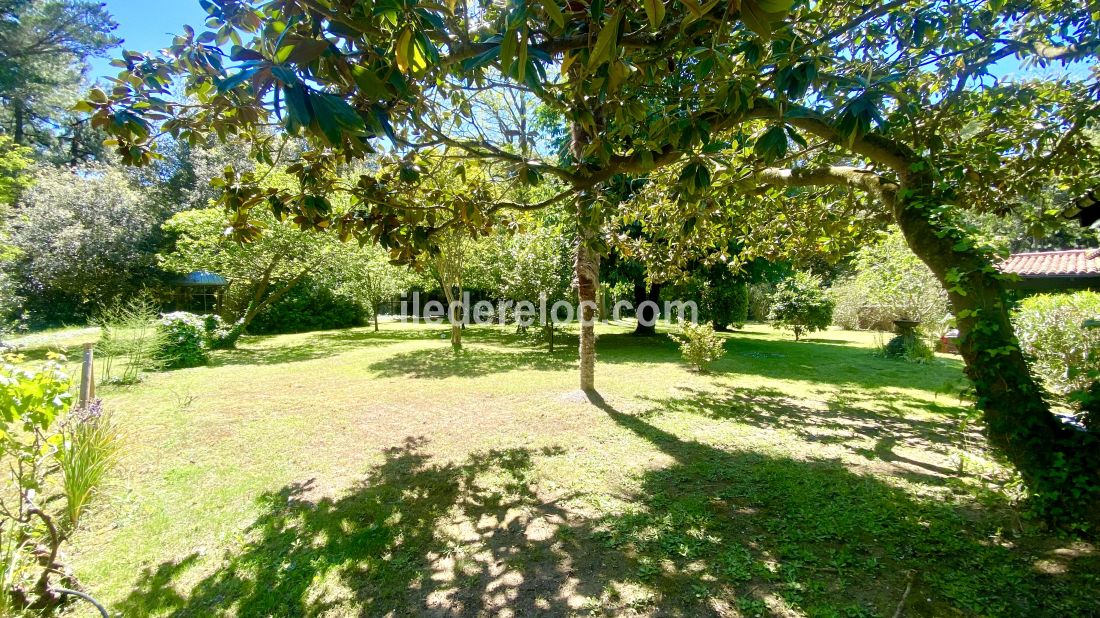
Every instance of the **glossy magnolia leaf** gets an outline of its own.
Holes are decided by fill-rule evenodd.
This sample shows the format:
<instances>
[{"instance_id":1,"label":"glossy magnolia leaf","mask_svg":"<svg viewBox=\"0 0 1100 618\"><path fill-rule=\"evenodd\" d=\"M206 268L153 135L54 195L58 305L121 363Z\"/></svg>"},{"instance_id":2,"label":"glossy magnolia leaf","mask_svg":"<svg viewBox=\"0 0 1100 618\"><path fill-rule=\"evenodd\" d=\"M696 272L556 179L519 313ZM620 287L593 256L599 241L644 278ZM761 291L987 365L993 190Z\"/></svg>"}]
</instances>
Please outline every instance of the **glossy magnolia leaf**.
<instances>
[{"instance_id":1,"label":"glossy magnolia leaf","mask_svg":"<svg viewBox=\"0 0 1100 618\"><path fill-rule=\"evenodd\" d=\"M230 58L235 61L260 61L264 60L264 56L260 52L242 47L238 45L234 45L231 51Z\"/></svg>"},{"instance_id":2,"label":"glossy magnolia leaf","mask_svg":"<svg viewBox=\"0 0 1100 618\"><path fill-rule=\"evenodd\" d=\"M597 67L606 62L610 59L612 51L617 44L619 27L622 19L622 15L621 11L617 11L605 24L598 35L596 42L590 57L588 65L590 69Z\"/></svg>"},{"instance_id":3,"label":"glossy magnolia leaf","mask_svg":"<svg viewBox=\"0 0 1100 618\"><path fill-rule=\"evenodd\" d=\"M845 139L848 144L852 144L870 131L872 124L880 124L884 121L878 106L883 94L870 91L866 91L848 102L843 108L837 123L837 129Z\"/></svg>"},{"instance_id":4,"label":"glossy magnolia leaf","mask_svg":"<svg viewBox=\"0 0 1100 618\"><path fill-rule=\"evenodd\" d=\"M307 39L297 42L286 56L286 61L301 65L309 64L321 56L332 45L326 40L321 40Z\"/></svg>"},{"instance_id":5,"label":"glossy magnolia leaf","mask_svg":"<svg viewBox=\"0 0 1100 618\"><path fill-rule=\"evenodd\" d=\"M552 22L560 28L564 28L565 22L565 18L560 8L556 3L555 0L543 0L542 4Z\"/></svg>"},{"instance_id":6,"label":"glossy magnolia leaf","mask_svg":"<svg viewBox=\"0 0 1100 618\"><path fill-rule=\"evenodd\" d=\"M660 26L664 19L666 12L665 7L662 0L643 0L643 6L645 11L651 28L656 29Z\"/></svg>"},{"instance_id":7,"label":"glossy magnolia leaf","mask_svg":"<svg viewBox=\"0 0 1100 618\"><path fill-rule=\"evenodd\" d=\"M384 83L373 70L361 65L352 66L352 74L359 88L361 94L372 100L382 100L388 98L388 89Z\"/></svg>"},{"instance_id":8,"label":"glossy magnolia leaf","mask_svg":"<svg viewBox=\"0 0 1100 618\"><path fill-rule=\"evenodd\" d=\"M410 46L413 34L411 30L406 29L401 32L397 38L395 46L395 51L396 63L399 69L403 72L409 72L410 66Z\"/></svg>"},{"instance_id":9,"label":"glossy magnolia leaf","mask_svg":"<svg viewBox=\"0 0 1100 618\"><path fill-rule=\"evenodd\" d=\"M791 6L791 2L785 2L786 9L769 11L765 6L777 6L785 3L780 0L774 0L770 2L766 0L742 0L741 19L747 27L763 39L769 40L775 28L786 16Z\"/></svg>"},{"instance_id":10,"label":"glossy magnolia leaf","mask_svg":"<svg viewBox=\"0 0 1100 618\"><path fill-rule=\"evenodd\" d=\"M563 53L563 56L560 70L562 75L568 75L570 68L578 57L577 53L568 51Z\"/></svg>"},{"instance_id":11,"label":"glossy magnolia leaf","mask_svg":"<svg viewBox=\"0 0 1100 618\"><path fill-rule=\"evenodd\" d=\"M311 125L313 120L313 113L308 94L303 86L297 85L284 87L284 97L286 102L288 114L287 123L289 132L296 133L299 128Z\"/></svg>"},{"instance_id":12,"label":"glossy magnolia leaf","mask_svg":"<svg viewBox=\"0 0 1100 618\"><path fill-rule=\"evenodd\" d=\"M794 4L794 0L755 0L757 5L765 12L774 13L788 13Z\"/></svg>"},{"instance_id":13,"label":"glossy magnolia leaf","mask_svg":"<svg viewBox=\"0 0 1100 618\"><path fill-rule=\"evenodd\" d=\"M518 33L512 29L505 32L505 33L500 45L500 67L503 72L508 73L516 56L516 50L518 46L517 39Z\"/></svg>"},{"instance_id":14,"label":"glossy magnolia leaf","mask_svg":"<svg viewBox=\"0 0 1100 618\"><path fill-rule=\"evenodd\" d=\"M787 135L783 125L779 125L770 128L761 135L756 141L754 148L755 153L759 156L766 162L771 163L787 155L788 147Z\"/></svg>"},{"instance_id":15,"label":"glossy magnolia leaf","mask_svg":"<svg viewBox=\"0 0 1100 618\"><path fill-rule=\"evenodd\" d=\"M516 70L514 74L517 80L521 82L525 82L525 76L528 60L528 44L525 30L520 33L516 58Z\"/></svg>"},{"instance_id":16,"label":"glossy magnolia leaf","mask_svg":"<svg viewBox=\"0 0 1100 618\"><path fill-rule=\"evenodd\" d=\"M241 70L236 74L218 83L218 90L223 93L231 90L242 84L256 73L257 68L253 67Z\"/></svg>"}]
</instances>

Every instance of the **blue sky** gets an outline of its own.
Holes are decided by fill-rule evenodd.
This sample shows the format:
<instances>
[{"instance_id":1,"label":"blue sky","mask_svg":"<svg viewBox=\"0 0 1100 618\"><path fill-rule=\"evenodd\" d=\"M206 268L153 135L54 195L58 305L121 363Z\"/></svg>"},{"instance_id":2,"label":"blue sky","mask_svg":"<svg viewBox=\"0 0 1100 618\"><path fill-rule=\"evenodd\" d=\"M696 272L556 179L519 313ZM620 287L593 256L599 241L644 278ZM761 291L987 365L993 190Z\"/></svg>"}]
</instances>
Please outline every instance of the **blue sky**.
<instances>
[{"instance_id":1,"label":"blue sky","mask_svg":"<svg viewBox=\"0 0 1100 618\"><path fill-rule=\"evenodd\" d=\"M172 35L181 31L184 24L188 24L199 30L205 20L206 14L199 4L199 0L105 0L106 7L119 25L116 35L124 39L122 48L145 52L158 50L170 45ZM91 58L90 63L92 68L90 76L92 80L101 77L114 75L118 70L108 65L111 58ZM111 57L120 56L120 48L111 51Z\"/></svg>"},{"instance_id":2,"label":"blue sky","mask_svg":"<svg viewBox=\"0 0 1100 618\"><path fill-rule=\"evenodd\" d=\"M183 24L188 24L200 30L207 16L197 0L105 0L106 7L119 25L116 34L125 40L121 48L144 52L160 50L170 44L172 35L181 32ZM999 77L1021 77L1025 75L1054 76L1066 70L1060 65L1044 70L1024 70L1014 58L1006 58L993 67L992 73ZM108 65L111 58L91 58L91 81L101 77L114 76L118 70ZM1088 74L1083 62L1069 68L1070 75L1080 78ZM111 51L112 58L120 55L120 48Z\"/></svg>"}]
</instances>

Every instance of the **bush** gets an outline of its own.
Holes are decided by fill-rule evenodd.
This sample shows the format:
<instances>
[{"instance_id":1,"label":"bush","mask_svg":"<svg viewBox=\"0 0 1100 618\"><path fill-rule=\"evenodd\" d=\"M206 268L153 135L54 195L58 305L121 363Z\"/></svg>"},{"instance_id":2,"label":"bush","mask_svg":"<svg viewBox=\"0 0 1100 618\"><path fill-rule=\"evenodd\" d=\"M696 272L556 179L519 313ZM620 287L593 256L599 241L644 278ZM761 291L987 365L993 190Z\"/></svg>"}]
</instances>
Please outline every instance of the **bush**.
<instances>
[{"instance_id":1,"label":"bush","mask_svg":"<svg viewBox=\"0 0 1100 618\"><path fill-rule=\"evenodd\" d=\"M768 320L771 309L771 300L772 296L775 292L775 285L765 282L749 284L747 291L748 318L757 322L763 322Z\"/></svg>"},{"instance_id":2,"label":"bush","mask_svg":"<svg viewBox=\"0 0 1100 618\"><path fill-rule=\"evenodd\" d=\"M315 282L307 281L298 284L283 298L264 309L252 322L249 327L249 332L257 334L279 334L345 328L362 325L366 320L367 312L361 303L347 296L337 294L326 287Z\"/></svg>"},{"instance_id":3,"label":"bush","mask_svg":"<svg viewBox=\"0 0 1100 618\"><path fill-rule=\"evenodd\" d=\"M894 320L905 319L915 320L932 327L938 327L949 313L946 293L932 272L908 247L900 231L895 228L876 242L861 249L855 258L853 275L834 284L829 293L835 304L834 323L846 329L891 330Z\"/></svg>"},{"instance_id":4,"label":"bush","mask_svg":"<svg viewBox=\"0 0 1100 618\"><path fill-rule=\"evenodd\" d=\"M36 175L33 191L23 191L21 205L15 212L19 224L10 226L10 239L5 239L17 252L11 267L27 311L38 325L52 325L85 321L96 308L92 303L107 301L131 295L153 277L160 208L149 191L139 186L122 170L103 165L89 165L81 167L44 167Z\"/></svg>"},{"instance_id":5,"label":"bush","mask_svg":"<svg viewBox=\"0 0 1100 618\"><path fill-rule=\"evenodd\" d=\"M214 350L234 349L237 342L244 332L244 322L243 318L231 324L227 322L218 315L211 314L202 316L206 340L208 348Z\"/></svg>"},{"instance_id":6,"label":"bush","mask_svg":"<svg viewBox=\"0 0 1100 618\"><path fill-rule=\"evenodd\" d=\"M206 319L199 315L180 311L166 314L161 318L159 328L165 339L160 351L159 356L168 368L184 368L200 366L207 363L207 340Z\"/></svg>"},{"instance_id":7,"label":"bush","mask_svg":"<svg viewBox=\"0 0 1100 618\"><path fill-rule=\"evenodd\" d=\"M97 403L82 410L72 410L71 379L61 368L62 357L53 358L38 370L22 370L11 363L23 360L17 357L0 367L0 453L10 481L0 486L0 541L0 615L15 615L32 607L42 610L40 615L52 615L58 599L50 590L59 584L68 588L80 588L60 560L60 548L71 534L80 514L109 470L119 447L114 426L103 416ZM58 514L53 505L60 497L68 526L59 526L54 522ZM62 476L59 483L52 476L59 471Z\"/></svg>"},{"instance_id":8,"label":"bush","mask_svg":"<svg viewBox=\"0 0 1100 618\"><path fill-rule=\"evenodd\" d=\"M1061 396L1087 389L1092 381L1091 373L1100 372L1100 331L1084 327L1084 321L1100 317L1100 294L1088 290L1069 294L1044 294L1029 297L1023 300L1012 318L1022 349L1031 359L1031 367L1051 392Z\"/></svg>"},{"instance_id":9,"label":"bush","mask_svg":"<svg viewBox=\"0 0 1100 618\"><path fill-rule=\"evenodd\" d=\"M695 324L688 322L681 326L683 337L670 336L679 344L683 358L697 371L704 371L714 362L725 356L724 341L717 335L712 323Z\"/></svg>"},{"instance_id":10,"label":"bush","mask_svg":"<svg viewBox=\"0 0 1100 618\"><path fill-rule=\"evenodd\" d=\"M807 273L799 272L792 277L780 282L771 300L771 309L769 317L774 326L793 331L796 340L800 339L802 335L827 328L831 323L834 304L823 290L821 279Z\"/></svg>"},{"instance_id":11,"label":"bush","mask_svg":"<svg viewBox=\"0 0 1100 618\"><path fill-rule=\"evenodd\" d=\"M721 331L731 327L738 329L742 328L747 320L749 307L749 292L747 283L739 279L730 279L715 282L705 287L701 296L701 318L713 322L715 329Z\"/></svg>"},{"instance_id":12,"label":"bush","mask_svg":"<svg viewBox=\"0 0 1100 618\"><path fill-rule=\"evenodd\" d=\"M898 335L890 339L881 349L882 355L888 358L902 359L918 363L926 362L934 358L934 349L918 333L911 336Z\"/></svg>"}]
</instances>

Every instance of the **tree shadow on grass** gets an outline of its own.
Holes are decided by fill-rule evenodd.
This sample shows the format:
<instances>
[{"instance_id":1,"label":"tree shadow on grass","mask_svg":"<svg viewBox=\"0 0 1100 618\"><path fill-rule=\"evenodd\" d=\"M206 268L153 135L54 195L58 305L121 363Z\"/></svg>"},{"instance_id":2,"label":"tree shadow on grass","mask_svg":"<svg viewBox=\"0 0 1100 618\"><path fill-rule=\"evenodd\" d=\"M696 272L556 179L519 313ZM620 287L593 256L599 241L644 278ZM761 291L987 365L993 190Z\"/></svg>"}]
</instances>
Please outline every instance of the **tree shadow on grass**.
<instances>
[{"instance_id":1,"label":"tree shadow on grass","mask_svg":"<svg viewBox=\"0 0 1100 618\"><path fill-rule=\"evenodd\" d=\"M568 371L575 368L577 354L565 352L552 354L545 351L529 350L502 351L481 345L466 344L461 350L455 351L449 346L398 353L367 366L380 377L403 377L419 379L441 379L455 377L470 378L518 370L533 371Z\"/></svg>"},{"instance_id":2,"label":"tree shadow on grass","mask_svg":"<svg viewBox=\"0 0 1100 618\"><path fill-rule=\"evenodd\" d=\"M236 349L214 352L209 366L246 365L271 365L307 361L330 357L374 345L386 345L417 340L426 341L435 339L433 331L405 329L385 329L376 333L366 327L355 329L296 334L294 343L277 343L285 335L254 335L243 337Z\"/></svg>"},{"instance_id":3,"label":"tree shadow on grass","mask_svg":"<svg viewBox=\"0 0 1100 618\"><path fill-rule=\"evenodd\" d=\"M249 529L249 540L191 588L176 592L197 561L193 557L148 569L118 608L126 615L206 616L233 613L239 616L392 615L619 615L892 615L900 601L906 616L974 615L1087 615L1095 612L1094 588L1100 563L1095 553L1055 551L1054 545L1001 537L1001 511L975 511L935 500L924 500L871 476L853 473L838 462L794 459L727 449L684 439L640 417L621 413L596 396L590 413L607 415L625 435L638 437L672 463L645 471L629 494L626 512L579 510L603 502L604 494L552 494L535 472L539 458L576 457L574 450L517 448L475 453L461 463L433 463L420 439L391 450L357 487L341 497L317 497L309 480L263 496L262 512Z\"/></svg>"},{"instance_id":4,"label":"tree shadow on grass","mask_svg":"<svg viewBox=\"0 0 1100 618\"><path fill-rule=\"evenodd\" d=\"M419 379L438 379L454 377L474 377L520 370L547 371L571 371L576 369L578 336L565 332L556 335L555 351L551 354L546 348L546 344L533 342L531 337L504 333L497 329L471 329L464 336L464 347L456 352L444 341L437 347L398 353L371 364L368 368L382 377L407 377ZM598 363L632 363L678 362L678 351L674 343L662 336L641 338L624 333L600 336L598 347Z\"/></svg>"},{"instance_id":5,"label":"tree shadow on grass","mask_svg":"<svg viewBox=\"0 0 1100 618\"><path fill-rule=\"evenodd\" d=\"M921 365L877 356L869 348L826 342L765 340L740 336L736 334L727 338L725 344L726 356L712 364L711 372L720 373L758 375L769 379L814 382L855 389L910 388L937 391L949 384L954 388L963 380L961 362L951 359L937 359Z\"/></svg>"}]
</instances>

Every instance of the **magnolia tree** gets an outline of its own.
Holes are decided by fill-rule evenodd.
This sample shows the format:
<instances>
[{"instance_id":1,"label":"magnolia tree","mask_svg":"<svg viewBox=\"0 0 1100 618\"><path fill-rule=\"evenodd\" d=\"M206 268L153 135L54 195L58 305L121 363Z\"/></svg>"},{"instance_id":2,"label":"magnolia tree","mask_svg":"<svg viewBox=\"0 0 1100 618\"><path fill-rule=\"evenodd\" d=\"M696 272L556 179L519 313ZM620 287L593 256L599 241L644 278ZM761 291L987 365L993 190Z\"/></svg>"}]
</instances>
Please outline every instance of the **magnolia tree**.
<instances>
[{"instance_id":1,"label":"magnolia tree","mask_svg":"<svg viewBox=\"0 0 1100 618\"><path fill-rule=\"evenodd\" d=\"M183 274L198 270L206 270L220 274L230 283L236 302L225 308L243 333L259 313L286 296L295 286L309 275L323 269L336 257L339 247L331 236L306 232L276 221L270 213L257 213L257 222L266 224L267 233L244 245L224 236L224 214L215 208L182 211L169 219L163 226L170 239L172 250L160 255L160 265L166 270Z\"/></svg>"},{"instance_id":2,"label":"magnolia tree","mask_svg":"<svg viewBox=\"0 0 1100 618\"><path fill-rule=\"evenodd\" d=\"M279 158L269 128L276 124L311 143L287 168L300 179L297 189L271 193L247 181L222 198L238 237L255 237L250 210L262 207L296 219L305 228L330 226L380 243L402 260L431 249L440 230L483 225L512 206L534 209L570 199L576 219L575 286L581 303L580 386L594 389L595 336L592 328L605 212L608 180L675 167L674 206L685 222L718 213L750 241L756 224L768 231L783 222L773 211L798 209L823 244L840 244L863 225L843 226L845 200L898 224L908 244L947 288L961 334L959 346L976 389L991 442L1019 467L1038 501L1053 514L1094 499L1098 453L1052 415L1015 340L1007 314L1003 283L988 252L956 220L959 206L1006 203L1005 197L1036 190L1055 174L1070 193L1084 191L1098 156L1081 132L1100 111L1094 74L1076 70L1074 79L1014 83L989 77L999 62L1064 63L1093 61L1100 46L1100 21L1078 0L960 2L899 0L874 5L758 0L647 2L422 3L394 0L359 3L307 0L268 2L207 0L207 31L185 30L159 58L127 51L118 63L122 71L107 92L93 91L83 106L129 164L148 164L161 131L187 141L234 134L252 137L255 158L269 162ZM402 200L386 178L413 180L407 153L438 144L497 166L496 176L520 183L554 182L563 190L541 202L507 203L460 193L430 207ZM519 151L499 132L484 130L477 111L487 92L526 91L568 125L568 142L561 156ZM341 181L340 167L364 158L383 139L401 156L379 174L364 174L354 186ZM335 217L327 197L337 192L350 194L356 207ZM191 100L180 101L167 95L178 77Z\"/></svg>"}]
</instances>

